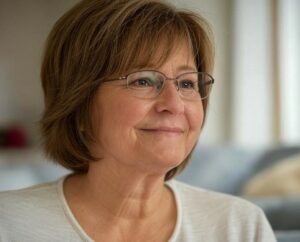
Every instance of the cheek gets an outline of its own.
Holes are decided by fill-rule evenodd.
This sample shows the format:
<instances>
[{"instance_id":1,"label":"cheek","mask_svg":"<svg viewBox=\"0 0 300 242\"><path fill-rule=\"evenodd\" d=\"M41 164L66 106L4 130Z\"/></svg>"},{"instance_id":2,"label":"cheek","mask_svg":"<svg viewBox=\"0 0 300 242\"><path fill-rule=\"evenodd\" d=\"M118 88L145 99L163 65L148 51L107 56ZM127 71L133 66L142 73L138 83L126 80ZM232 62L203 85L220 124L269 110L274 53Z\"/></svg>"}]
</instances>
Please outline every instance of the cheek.
<instances>
[{"instance_id":1,"label":"cheek","mask_svg":"<svg viewBox=\"0 0 300 242\"><path fill-rule=\"evenodd\" d=\"M123 101L119 101L114 103L109 107L107 107L106 113L108 117L106 121L112 123L116 124L114 125L116 129L122 129L126 131L132 130L135 126L145 118L147 114L149 109L147 105L143 103L136 102L136 100L132 100L129 98L125 98L127 99L123 99Z\"/></svg>"},{"instance_id":2,"label":"cheek","mask_svg":"<svg viewBox=\"0 0 300 242\"><path fill-rule=\"evenodd\" d=\"M198 133L200 132L202 125L204 117L204 112L202 104L201 103L199 104L191 105L186 108L187 119L189 123L190 129L190 131L195 131Z\"/></svg>"},{"instance_id":3,"label":"cheek","mask_svg":"<svg viewBox=\"0 0 300 242\"><path fill-rule=\"evenodd\" d=\"M98 130L97 134L102 138L109 138L117 136L119 141L123 140L120 136L124 138L130 136L131 138L134 134L133 130L136 125L144 119L148 111L147 111L149 107L146 105L137 103L129 98L124 98L120 97L112 99L104 105L98 105L99 108L97 116L98 122L96 120L96 126L98 126ZM102 137L107 136L109 137Z\"/></svg>"}]
</instances>

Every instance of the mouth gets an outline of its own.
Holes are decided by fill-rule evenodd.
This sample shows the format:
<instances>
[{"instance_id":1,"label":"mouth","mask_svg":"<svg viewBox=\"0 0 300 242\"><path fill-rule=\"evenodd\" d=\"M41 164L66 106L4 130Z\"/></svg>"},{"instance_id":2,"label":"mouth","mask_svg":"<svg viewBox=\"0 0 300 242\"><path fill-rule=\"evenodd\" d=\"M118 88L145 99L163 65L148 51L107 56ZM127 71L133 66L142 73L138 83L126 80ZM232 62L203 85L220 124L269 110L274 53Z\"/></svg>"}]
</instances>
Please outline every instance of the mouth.
<instances>
[{"instance_id":1,"label":"mouth","mask_svg":"<svg viewBox=\"0 0 300 242\"><path fill-rule=\"evenodd\" d=\"M180 128L174 127L159 127L155 128L148 128L142 129L140 130L149 133L155 134L175 136L182 135L184 132L184 130Z\"/></svg>"}]
</instances>

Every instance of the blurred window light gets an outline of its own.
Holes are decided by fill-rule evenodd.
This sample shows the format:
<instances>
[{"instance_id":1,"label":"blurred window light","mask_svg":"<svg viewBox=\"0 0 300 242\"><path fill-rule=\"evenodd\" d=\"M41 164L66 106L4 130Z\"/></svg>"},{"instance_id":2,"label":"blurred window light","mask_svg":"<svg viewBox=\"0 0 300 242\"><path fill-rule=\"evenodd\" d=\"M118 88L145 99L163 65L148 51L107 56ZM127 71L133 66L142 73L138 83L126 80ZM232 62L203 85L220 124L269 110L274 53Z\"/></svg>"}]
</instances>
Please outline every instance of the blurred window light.
<instances>
[{"instance_id":1,"label":"blurred window light","mask_svg":"<svg viewBox=\"0 0 300 242\"><path fill-rule=\"evenodd\" d=\"M289 144L300 144L300 67L300 45L299 47L300 39L300 1L296 0L278 0L278 6L277 10L278 18L278 43L279 57L278 59L280 87L280 112L281 134L282 142Z\"/></svg>"}]
</instances>

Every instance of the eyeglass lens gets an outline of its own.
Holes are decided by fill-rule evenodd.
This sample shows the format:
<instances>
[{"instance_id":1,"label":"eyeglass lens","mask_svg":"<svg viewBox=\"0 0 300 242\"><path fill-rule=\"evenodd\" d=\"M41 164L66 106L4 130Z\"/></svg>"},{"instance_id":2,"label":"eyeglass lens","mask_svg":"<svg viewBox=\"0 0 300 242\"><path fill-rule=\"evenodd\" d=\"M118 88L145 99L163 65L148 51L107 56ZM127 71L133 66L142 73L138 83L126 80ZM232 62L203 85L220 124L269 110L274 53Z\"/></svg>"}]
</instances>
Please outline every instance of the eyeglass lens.
<instances>
[{"instance_id":1,"label":"eyeglass lens","mask_svg":"<svg viewBox=\"0 0 300 242\"><path fill-rule=\"evenodd\" d=\"M152 98L156 97L160 93L164 86L165 80L169 79L160 72L152 71L139 71L129 74L127 77L127 84L128 88L132 90L134 95L141 98ZM212 78L205 73L199 72L192 72L179 75L176 79L176 84L179 91L182 96L187 99L193 100L202 99L206 98L209 94L212 84Z\"/></svg>"}]
</instances>

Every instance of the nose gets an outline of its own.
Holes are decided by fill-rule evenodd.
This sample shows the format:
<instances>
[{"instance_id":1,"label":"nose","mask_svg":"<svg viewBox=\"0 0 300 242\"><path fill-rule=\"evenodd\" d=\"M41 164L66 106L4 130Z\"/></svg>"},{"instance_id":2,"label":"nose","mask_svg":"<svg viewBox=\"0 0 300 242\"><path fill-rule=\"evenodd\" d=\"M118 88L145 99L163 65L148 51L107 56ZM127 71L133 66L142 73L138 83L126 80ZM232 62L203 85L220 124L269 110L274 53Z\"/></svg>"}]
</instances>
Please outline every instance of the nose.
<instances>
[{"instance_id":1,"label":"nose","mask_svg":"<svg viewBox=\"0 0 300 242\"><path fill-rule=\"evenodd\" d=\"M156 111L159 112L168 112L172 114L182 114L184 111L184 102L180 96L179 90L178 89L177 84L174 80L170 80L165 82L164 86L156 100Z\"/></svg>"}]
</instances>

